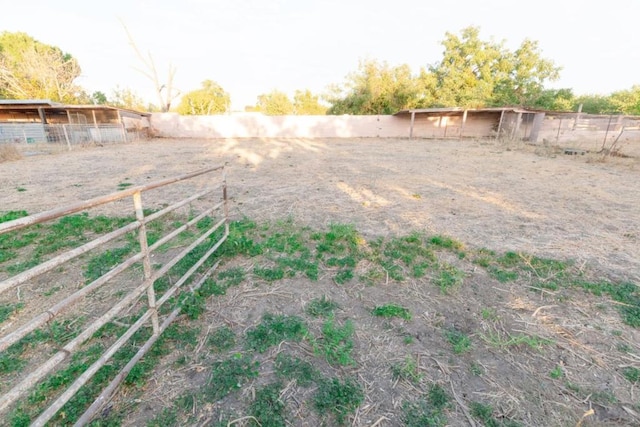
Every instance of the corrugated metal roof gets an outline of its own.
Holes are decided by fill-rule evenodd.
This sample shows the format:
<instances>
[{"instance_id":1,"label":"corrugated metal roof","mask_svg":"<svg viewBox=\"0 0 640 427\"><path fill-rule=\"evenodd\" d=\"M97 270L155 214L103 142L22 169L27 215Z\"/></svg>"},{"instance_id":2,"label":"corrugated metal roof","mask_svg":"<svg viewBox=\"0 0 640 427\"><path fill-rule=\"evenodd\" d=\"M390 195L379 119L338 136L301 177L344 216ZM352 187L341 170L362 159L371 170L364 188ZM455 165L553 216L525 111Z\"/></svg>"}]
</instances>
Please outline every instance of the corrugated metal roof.
<instances>
[{"instance_id":1,"label":"corrugated metal roof","mask_svg":"<svg viewBox=\"0 0 640 427\"><path fill-rule=\"evenodd\" d=\"M116 110L142 116L150 116L150 113L146 112L142 112L134 110L103 105L83 105L63 104L44 99L42 100L18 100L0 99L0 110L15 109L23 110L43 108L47 110Z\"/></svg>"},{"instance_id":2,"label":"corrugated metal roof","mask_svg":"<svg viewBox=\"0 0 640 427\"><path fill-rule=\"evenodd\" d=\"M0 99L0 105L21 106L45 106L58 107L63 106L63 104L52 101L48 99L29 99L25 100L5 99Z\"/></svg>"},{"instance_id":3,"label":"corrugated metal roof","mask_svg":"<svg viewBox=\"0 0 640 427\"><path fill-rule=\"evenodd\" d=\"M544 112L540 110L525 109L517 107L498 107L476 108L450 107L446 107L442 108L431 108L413 109L401 110L393 115L405 115L415 113L462 113L466 110L468 112L503 112L501 111L520 113L527 113Z\"/></svg>"}]
</instances>

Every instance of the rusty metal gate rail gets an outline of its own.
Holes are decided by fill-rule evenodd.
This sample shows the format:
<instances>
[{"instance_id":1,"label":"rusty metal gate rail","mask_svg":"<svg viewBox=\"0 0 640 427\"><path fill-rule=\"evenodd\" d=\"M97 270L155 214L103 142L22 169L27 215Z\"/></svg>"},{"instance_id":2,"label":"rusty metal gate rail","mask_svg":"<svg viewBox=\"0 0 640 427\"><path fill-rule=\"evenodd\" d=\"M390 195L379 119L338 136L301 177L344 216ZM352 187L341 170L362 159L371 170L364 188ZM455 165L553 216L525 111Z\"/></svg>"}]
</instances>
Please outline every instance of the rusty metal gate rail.
<instances>
[{"instance_id":1,"label":"rusty metal gate rail","mask_svg":"<svg viewBox=\"0 0 640 427\"><path fill-rule=\"evenodd\" d=\"M60 349L52 356L33 370L16 385L0 397L0 418L6 417L8 409L44 378L72 356L94 333L136 302L146 293L147 310L34 421L32 425L41 426L53 417L78 391L139 329L150 323L153 332L151 336L77 421L75 425L83 425L89 422L102 405L107 402L135 364L139 361L180 313L180 305L160 321L158 309L177 293L180 289L225 241L229 233L229 227L226 180L224 166L217 166L199 170L191 173L124 190L97 198L6 222L0 224L0 235L33 225L131 197L136 220L82 245L58 255L30 269L0 282L0 294L7 292L92 250L136 230L140 250L99 277L41 313L37 314L24 324L0 337L0 352L4 351L33 331L50 322L61 313L136 263L142 262L143 276L141 283L98 317L81 332L67 343L60 343ZM204 190L149 215L145 215L142 203L142 192L171 185L215 172L220 172L220 179L210 181ZM220 201L208 207L183 225L173 230L150 245L147 238L147 224L206 196L215 195L218 190L221 194ZM209 217L217 212L219 219L190 244L156 270L152 270L151 256L154 251L188 229L192 229L205 217ZM204 254L157 300L153 284L190 252L222 228L221 235ZM216 262L187 290L194 293L218 266Z\"/></svg>"}]
</instances>

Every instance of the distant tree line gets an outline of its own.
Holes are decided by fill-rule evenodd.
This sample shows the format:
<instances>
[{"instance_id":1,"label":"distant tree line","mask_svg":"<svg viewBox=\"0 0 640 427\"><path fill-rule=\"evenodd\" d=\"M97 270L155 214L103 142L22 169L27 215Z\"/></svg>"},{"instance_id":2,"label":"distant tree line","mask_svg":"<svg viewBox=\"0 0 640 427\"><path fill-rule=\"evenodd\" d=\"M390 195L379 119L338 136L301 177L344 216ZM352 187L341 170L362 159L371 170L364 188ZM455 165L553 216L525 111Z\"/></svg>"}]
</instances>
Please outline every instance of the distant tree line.
<instances>
[{"instance_id":1,"label":"distant tree line","mask_svg":"<svg viewBox=\"0 0 640 427\"><path fill-rule=\"evenodd\" d=\"M392 114L402 109L440 107L462 107L473 108L503 106L517 106L549 110L574 111L582 104L582 112L597 114L640 114L640 85L606 95L575 95L571 89L548 89L545 85L558 79L561 69L550 60L543 58L537 42L525 39L515 51L507 49L504 42L481 40L479 28L471 26L464 29L458 34L447 32L442 42L443 52L441 60L424 67L415 75L407 64L395 66L373 59L362 60L357 70L346 76L344 83L331 85L326 94L314 94L306 89L294 91L293 100L284 92L276 90L258 96L255 105L245 107L245 111L255 111L270 115L377 114ZM0 36L0 98L21 99L49 99L63 103L102 104L144 111L167 110L170 105L164 105L160 108L146 103L131 89L117 87L108 95L100 91L89 94L75 82L82 72L77 60L57 47L44 44L23 33L2 32ZM200 88L183 94L179 104L172 110L185 115L205 115L228 113L231 105L231 96L214 80L205 80Z\"/></svg>"}]
</instances>

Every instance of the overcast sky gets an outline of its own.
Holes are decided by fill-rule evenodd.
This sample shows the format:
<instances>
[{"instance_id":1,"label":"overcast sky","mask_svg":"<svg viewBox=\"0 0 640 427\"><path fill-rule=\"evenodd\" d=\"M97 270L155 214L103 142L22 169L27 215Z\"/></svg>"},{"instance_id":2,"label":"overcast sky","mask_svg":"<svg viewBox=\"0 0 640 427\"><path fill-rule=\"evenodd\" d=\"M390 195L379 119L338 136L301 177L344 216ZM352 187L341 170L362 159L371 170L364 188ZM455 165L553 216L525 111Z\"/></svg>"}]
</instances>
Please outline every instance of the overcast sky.
<instances>
[{"instance_id":1,"label":"overcast sky","mask_svg":"<svg viewBox=\"0 0 640 427\"><path fill-rule=\"evenodd\" d=\"M219 83L231 96L234 110L255 104L258 95L277 89L292 95L296 89L309 89L315 93L324 92L329 84L345 82L345 76L357 69L359 60L369 58L387 62L392 65L409 64L414 72L441 59L443 39L446 31L457 33L468 25L480 26L482 39L505 40L508 48L514 49L526 38L538 40L544 56L562 67L561 79L551 87L573 87L575 94L596 93L605 94L640 84L640 0L612 0L596 2L585 0L542 0L527 2L508 0L404 1L378 0L121 0L99 1L0 0L0 31L25 32L44 43L57 46L77 58L82 68L80 84L90 91L100 90L109 95L116 86L132 89L148 101L156 103L151 84L135 68L140 65L129 45L120 20L126 24L141 50L151 53L162 75L166 75L169 62L177 68L175 86L184 92L198 88L203 80L210 79Z\"/></svg>"}]
</instances>

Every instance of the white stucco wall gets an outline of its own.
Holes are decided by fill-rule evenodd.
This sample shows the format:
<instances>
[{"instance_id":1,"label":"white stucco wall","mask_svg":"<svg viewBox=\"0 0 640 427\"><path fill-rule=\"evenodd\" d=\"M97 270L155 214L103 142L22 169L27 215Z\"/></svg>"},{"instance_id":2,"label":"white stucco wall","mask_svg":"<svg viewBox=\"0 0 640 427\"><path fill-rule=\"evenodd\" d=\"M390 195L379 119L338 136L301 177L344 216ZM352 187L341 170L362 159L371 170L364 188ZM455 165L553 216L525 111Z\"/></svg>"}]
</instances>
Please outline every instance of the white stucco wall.
<instances>
[{"instance_id":1,"label":"white stucco wall","mask_svg":"<svg viewBox=\"0 0 640 427\"><path fill-rule=\"evenodd\" d=\"M367 116L271 116L250 113L243 114L204 116L181 116L175 113L152 114L150 122L154 134L161 137L184 138L240 138L251 137L286 138L290 137L309 138L374 137L409 137L409 120L387 115Z\"/></svg>"}]
</instances>

